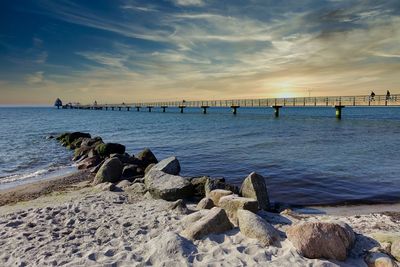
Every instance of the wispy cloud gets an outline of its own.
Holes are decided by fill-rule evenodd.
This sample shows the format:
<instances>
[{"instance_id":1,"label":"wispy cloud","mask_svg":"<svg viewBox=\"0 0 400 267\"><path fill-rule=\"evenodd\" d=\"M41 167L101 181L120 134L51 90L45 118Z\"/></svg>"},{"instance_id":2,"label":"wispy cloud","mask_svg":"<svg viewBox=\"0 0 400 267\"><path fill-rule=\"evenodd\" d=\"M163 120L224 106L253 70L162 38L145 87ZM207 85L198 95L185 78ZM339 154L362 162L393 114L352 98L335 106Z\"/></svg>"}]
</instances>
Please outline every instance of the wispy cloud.
<instances>
[{"instance_id":1,"label":"wispy cloud","mask_svg":"<svg viewBox=\"0 0 400 267\"><path fill-rule=\"evenodd\" d=\"M172 0L176 5L181 6L201 6L205 5L205 1L203 0Z\"/></svg>"},{"instance_id":2,"label":"wispy cloud","mask_svg":"<svg viewBox=\"0 0 400 267\"><path fill-rule=\"evenodd\" d=\"M38 71L33 74L27 75L25 79L28 84L34 84L43 83L44 81L44 72L42 71Z\"/></svg>"}]
</instances>

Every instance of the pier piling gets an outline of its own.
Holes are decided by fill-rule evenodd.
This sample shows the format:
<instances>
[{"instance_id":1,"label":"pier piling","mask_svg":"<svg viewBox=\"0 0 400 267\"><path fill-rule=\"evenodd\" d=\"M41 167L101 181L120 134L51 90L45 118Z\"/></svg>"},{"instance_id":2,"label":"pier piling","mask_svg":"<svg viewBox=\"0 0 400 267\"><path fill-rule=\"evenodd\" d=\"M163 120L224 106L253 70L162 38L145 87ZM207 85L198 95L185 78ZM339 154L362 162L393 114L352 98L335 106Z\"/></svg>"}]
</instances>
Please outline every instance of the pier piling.
<instances>
[{"instance_id":1,"label":"pier piling","mask_svg":"<svg viewBox=\"0 0 400 267\"><path fill-rule=\"evenodd\" d=\"M282 107L283 106L275 105L271 107L274 109L274 113L275 117L279 117L280 111L280 110Z\"/></svg>"},{"instance_id":2,"label":"pier piling","mask_svg":"<svg viewBox=\"0 0 400 267\"><path fill-rule=\"evenodd\" d=\"M336 105L335 107L336 111L336 117L337 119L341 119L342 115L342 110L345 106L340 105Z\"/></svg>"},{"instance_id":3,"label":"pier piling","mask_svg":"<svg viewBox=\"0 0 400 267\"><path fill-rule=\"evenodd\" d=\"M241 106L233 105L231 106L233 115L236 115L237 113L237 109Z\"/></svg>"},{"instance_id":4,"label":"pier piling","mask_svg":"<svg viewBox=\"0 0 400 267\"><path fill-rule=\"evenodd\" d=\"M201 107L203 110L203 114L207 114L207 108L208 110L209 106L203 106L205 105L201 106Z\"/></svg>"},{"instance_id":5,"label":"pier piling","mask_svg":"<svg viewBox=\"0 0 400 267\"><path fill-rule=\"evenodd\" d=\"M165 114L167 106L161 106L163 114L164 112Z\"/></svg>"},{"instance_id":6,"label":"pier piling","mask_svg":"<svg viewBox=\"0 0 400 267\"><path fill-rule=\"evenodd\" d=\"M183 113L184 108L186 108L186 106L181 105L180 107L179 105L180 111L180 113Z\"/></svg>"},{"instance_id":7,"label":"pier piling","mask_svg":"<svg viewBox=\"0 0 400 267\"><path fill-rule=\"evenodd\" d=\"M152 112L151 111L153 107L154 106L147 106L148 110L148 112Z\"/></svg>"}]
</instances>

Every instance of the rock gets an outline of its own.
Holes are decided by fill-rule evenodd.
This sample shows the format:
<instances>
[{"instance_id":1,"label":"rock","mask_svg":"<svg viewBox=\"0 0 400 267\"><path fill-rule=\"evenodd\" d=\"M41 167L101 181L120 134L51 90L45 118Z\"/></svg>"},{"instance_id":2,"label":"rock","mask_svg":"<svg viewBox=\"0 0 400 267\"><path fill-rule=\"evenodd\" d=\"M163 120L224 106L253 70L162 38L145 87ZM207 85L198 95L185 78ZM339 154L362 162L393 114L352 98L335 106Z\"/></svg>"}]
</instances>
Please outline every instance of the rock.
<instances>
[{"instance_id":1,"label":"rock","mask_svg":"<svg viewBox=\"0 0 400 267\"><path fill-rule=\"evenodd\" d=\"M124 154L125 152L125 146L117 143L105 143L107 144L102 143L102 144L97 145L95 149L98 154L103 157L106 157L112 154Z\"/></svg>"},{"instance_id":2,"label":"rock","mask_svg":"<svg viewBox=\"0 0 400 267\"><path fill-rule=\"evenodd\" d=\"M87 157L88 157L89 152L93 149L92 148L87 146L82 146L80 147L75 149L74 152L74 156L73 161L76 161L81 160Z\"/></svg>"},{"instance_id":3,"label":"rock","mask_svg":"<svg viewBox=\"0 0 400 267\"><path fill-rule=\"evenodd\" d=\"M176 201L171 203L169 207L172 210L178 211L179 213L184 214L188 214L189 212L189 211L185 203L182 199L180 199Z\"/></svg>"},{"instance_id":4,"label":"rock","mask_svg":"<svg viewBox=\"0 0 400 267\"><path fill-rule=\"evenodd\" d=\"M348 250L353 246L355 239L355 235L351 227L344 223L324 222L304 222L290 227L287 231L288 238L299 252L302 256L312 259L317 259L322 258L342 261L346 260Z\"/></svg>"},{"instance_id":5,"label":"rock","mask_svg":"<svg viewBox=\"0 0 400 267\"><path fill-rule=\"evenodd\" d=\"M220 178L216 179L208 178L205 183L204 189L205 193L205 196L209 196L208 195L212 190L219 189L225 189L225 180L224 178ZM217 204L216 202L215 204Z\"/></svg>"},{"instance_id":6,"label":"rock","mask_svg":"<svg viewBox=\"0 0 400 267\"><path fill-rule=\"evenodd\" d=\"M167 232L152 239L146 243L143 256L147 266L189 266L191 265L188 260L191 256L191 255L197 251L193 243L172 232Z\"/></svg>"},{"instance_id":7,"label":"rock","mask_svg":"<svg viewBox=\"0 0 400 267\"><path fill-rule=\"evenodd\" d=\"M190 226L202 218L209 213L210 210L200 210L196 212L195 212L184 217L180 222L183 228L184 229Z\"/></svg>"},{"instance_id":8,"label":"rock","mask_svg":"<svg viewBox=\"0 0 400 267\"><path fill-rule=\"evenodd\" d=\"M205 185L208 179L210 179L209 177L205 176L201 177L192 178L190 181L194 189L194 194L195 196L204 197L206 196L205 191Z\"/></svg>"},{"instance_id":9,"label":"rock","mask_svg":"<svg viewBox=\"0 0 400 267\"><path fill-rule=\"evenodd\" d=\"M182 232L182 236L191 239L197 240L209 234L216 233L221 233L226 231L232 229L232 226L226 213L222 208L214 207L203 217L191 225Z\"/></svg>"},{"instance_id":10,"label":"rock","mask_svg":"<svg viewBox=\"0 0 400 267\"><path fill-rule=\"evenodd\" d=\"M97 173L98 171L104 163L105 161L106 160L102 160L98 165L90 169L90 172L93 173Z\"/></svg>"},{"instance_id":11,"label":"rock","mask_svg":"<svg viewBox=\"0 0 400 267\"><path fill-rule=\"evenodd\" d=\"M153 167L157 164L154 163L152 163L148 165L145 169L144 174L147 174L152 168Z\"/></svg>"},{"instance_id":12,"label":"rock","mask_svg":"<svg viewBox=\"0 0 400 267\"><path fill-rule=\"evenodd\" d=\"M251 212L256 213L258 210L258 203L257 201L253 199L240 197L236 195L227 195L229 196L225 196L221 197L218 203L218 206L225 210L232 223L235 225L238 225L237 216L237 212L239 209L248 210Z\"/></svg>"},{"instance_id":13,"label":"rock","mask_svg":"<svg viewBox=\"0 0 400 267\"><path fill-rule=\"evenodd\" d=\"M130 164L130 158L129 154L126 153L122 154L113 153L112 155L111 153L109 157L111 158L115 157L119 159L123 164Z\"/></svg>"},{"instance_id":14,"label":"rock","mask_svg":"<svg viewBox=\"0 0 400 267\"><path fill-rule=\"evenodd\" d=\"M98 165L101 161L100 157L98 156L92 156L94 157L90 157L83 159L85 160L80 161L77 167L79 169L87 169L92 168Z\"/></svg>"},{"instance_id":15,"label":"rock","mask_svg":"<svg viewBox=\"0 0 400 267\"><path fill-rule=\"evenodd\" d=\"M197 204L196 209L200 210L203 209L210 209L214 207L215 206L213 200L210 198L206 198L208 197L201 199L199 203Z\"/></svg>"},{"instance_id":16,"label":"rock","mask_svg":"<svg viewBox=\"0 0 400 267\"><path fill-rule=\"evenodd\" d=\"M122 175L122 178L127 179L132 178L139 175L139 173L137 171L138 166L136 165L130 164L123 167Z\"/></svg>"},{"instance_id":17,"label":"rock","mask_svg":"<svg viewBox=\"0 0 400 267\"><path fill-rule=\"evenodd\" d=\"M390 251L391 249L391 252L392 256L396 258L397 261L400 261L400 238L395 239L392 243Z\"/></svg>"},{"instance_id":18,"label":"rock","mask_svg":"<svg viewBox=\"0 0 400 267\"><path fill-rule=\"evenodd\" d=\"M174 175L178 175L181 169L180 166L180 164L177 158L173 156L168 158L167 158L154 165L152 168L154 170L162 171L166 173Z\"/></svg>"},{"instance_id":19,"label":"rock","mask_svg":"<svg viewBox=\"0 0 400 267\"><path fill-rule=\"evenodd\" d=\"M81 143L81 146L85 146L94 147L99 144L103 143L103 141L101 137L96 137L92 138L84 138Z\"/></svg>"},{"instance_id":20,"label":"rock","mask_svg":"<svg viewBox=\"0 0 400 267\"><path fill-rule=\"evenodd\" d=\"M259 204L259 208L265 210L269 210L269 198L267 189L264 177L254 172L252 172L243 182L240 191L240 193L243 197L256 199L257 200Z\"/></svg>"},{"instance_id":21,"label":"rock","mask_svg":"<svg viewBox=\"0 0 400 267\"><path fill-rule=\"evenodd\" d=\"M117 182L121 178L122 172L122 164L118 158L110 158L105 161L98 171L95 177L94 182L95 185L100 183L107 182Z\"/></svg>"},{"instance_id":22,"label":"rock","mask_svg":"<svg viewBox=\"0 0 400 267\"><path fill-rule=\"evenodd\" d=\"M141 178L135 178L132 183L144 183L144 181L145 181L143 177L139 177Z\"/></svg>"},{"instance_id":23,"label":"rock","mask_svg":"<svg viewBox=\"0 0 400 267\"><path fill-rule=\"evenodd\" d=\"M364 258L364 260L368 267L398 267L398 266L391 257L384 253L380 252L369 252Z\"/></svg>"},{"instance_id":24,"label":"rock","mask_svg":"<svg viewBox=\"0 0 400 267\"><path fill-rule=\"evenodd\" d=\"M268 246L272 245L279 240L279 233L274 227L259 216L249 211L240 209L237 211L238 225L239 223L240 232L247 237L256 239L264 246Z\"/></svg>"},{"instance_id":25,"label":"rock","mask_svg":"<svg viewBox=\"0 0 400 267\"><path fill-rule=\"evenodd\" d=\"M170 201L174 201L180 199L188 197L192 194L192 188L190 182L186 179L180 176L173 175L165 173L161 171L155 170L151 170L145 177L145 183L146 187L151 194L153 198L159 198Z\"/></svg>"},{"instance_id":26,"label":"rock","mask_svg":"<svg viewBox=\"0 0 400 267\"><path fill-rule=\"evenodd\" d=\"M234 194L232 192L227 190L221 189L216 189L209 192L207 197L211 199L216 206L218 206L219 201L221 197L230 195Z\"/></svg>"},{"instance_id":27,"label":"rock","mask_svg":"<svg viewBox=\"0 0 400 267\"><path fill-rule=\"evenodd\" d=\"M130 193L143 195L148 191L143 183L135 183L125 188L124 191Z\"/></svg>"},{"instance_id":28,"label":"rock","mask_svg":"<svg viewBox=\"0 0 400 267\"><path fill-rule=\"evenodd\" d=\"M208 196L208 193L213 190L218 189L222 189L231 191L236 194L239 194L239 188L236 186L231 185L226 183L224 178L218 178L216 179L210 178L208 179L207 179L204 187L205 195Z\"/></svg>"},{"instance_id":29,"label":"rock","mask_svg":"<svg viewBox=\"0 0 400 267\"><path fill-rule=\"evenodd\" d=\"M145 168L149 165L153 163L155 164L159 162L158 161L154 154L152 152L149 148L145 148L143 151L139 152L136 158L140 160Z\"/></svg>"},{"instance_id":30,"label":"rock","mask_svg":"<svg viewBox=\"0 0 400 267\"><path fill-rule=\"evenodd\" d=\"M91 138L91 135L87 133L77 132L74 132L70 133L64 133L57 137L56 139L61 142L63 146L68 146L72 144L76 139L81 138Z\"/></svg>"},{"instance_id":31,"label":"rock","mask_svg":"<svg viewBox=\"0 0 400 267\"><path fill-rule=\"evenodd\" d=\"M95 188L101 191L115 191L116 187L115 189L115 184L108 182L103 183L99 184L94 187Z\"/></svg>"},{"instance_id":32,"label":"rock","mask_svg":"<svg viewBox=\"0 0 400 267\"><path fill-rule=\"evenodd\" d=\"M123 189L127 188L127 187L131 186L132 183L130 181L126 180L121 180L123 181L118 182L118 184L116 184L117 187Z\"/></svg>"}]
</instances>

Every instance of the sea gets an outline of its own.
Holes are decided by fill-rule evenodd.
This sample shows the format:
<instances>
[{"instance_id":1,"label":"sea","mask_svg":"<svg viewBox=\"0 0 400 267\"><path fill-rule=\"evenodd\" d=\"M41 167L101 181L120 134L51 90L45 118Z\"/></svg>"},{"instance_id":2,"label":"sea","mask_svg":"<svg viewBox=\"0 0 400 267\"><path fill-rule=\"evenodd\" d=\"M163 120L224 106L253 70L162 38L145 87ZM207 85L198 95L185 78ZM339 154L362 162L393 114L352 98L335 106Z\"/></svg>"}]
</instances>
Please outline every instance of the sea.
<instances>
[{"instance_id":1,"label":"sea","mask_svg":"<svg viewBox=\"0 0 400 267\"><path fill-rule=\"evenodd\" d=\"M75 172L76 168L71 160L73 153L60 145L53 139L47 138L68 131L90 132L93 136L101 136L105 142L117 142L125 145L129 154L135 154L148 146L160 160L175 154L181 163L182 175L190 177L200 176L223 177L230 183L239 185L247 175L254 171L265 177L271 201L291 205L323 205L400 202L400 107L345 107L341 120L335 119L335 110L330 107L281 108L280 118L274 118L272 108L239 108L236 116L227 108L210 108L207 114L202 114L200 108L186 108L182 114L175 108L168 108L166 114L155 108L151 113L146 111L76 110L47 107L1 107L0 112L0 190Z\"/></svg>"}]
</instances>

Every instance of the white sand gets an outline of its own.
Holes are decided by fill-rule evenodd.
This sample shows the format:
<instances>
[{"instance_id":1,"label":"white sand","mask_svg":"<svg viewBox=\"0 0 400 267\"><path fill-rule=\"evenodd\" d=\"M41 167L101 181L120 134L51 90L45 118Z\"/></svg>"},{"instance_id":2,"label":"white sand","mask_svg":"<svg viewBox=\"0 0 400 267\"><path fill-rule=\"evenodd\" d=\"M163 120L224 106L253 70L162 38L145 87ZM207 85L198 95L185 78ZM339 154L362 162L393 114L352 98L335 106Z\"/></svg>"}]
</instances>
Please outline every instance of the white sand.
<instances>
[{"instance_id":1,"label":"white sand","mask_svg":"<svg viewBox=\"0 0 400 267\"><path fill-rule=\"evenodd\" d=\"M400 233L400 224L394 222L387 215L371 214L342 217L338 215L303 215L299 216L281 215L261 212L262 216L272 223L282 233L281 247L261 247L256 240L246 238L236 228L223 234L211 235L200 241L191 242L177 235L182 230L181 221L186 216L178 211L169 209L170 203L160 200L145 199L137 196L131 197L124 193L108 192L100 192L90 188L67 193L55 194L12 206L0 207L0 266L43 266L52 265L75 266L191 266L280 266L366 266L362 261L363 251L376 245L375 241L368 238L371 233L377 232ZM348 223L358 234L356 244L346 262L332 262L324 260L310 260L299 255L291 244L285 237L284 231L290 223L294 223L300 220L319 220L338 219ZM189 205L189 209L194 209L194 205Z\"/></svg>"}]
</instances>

